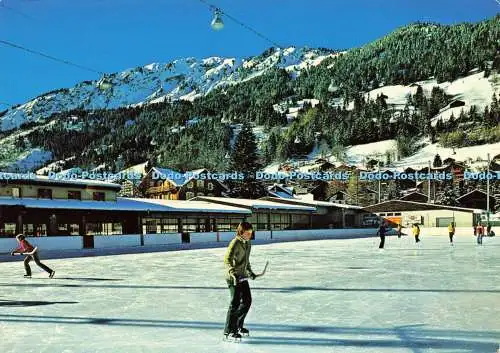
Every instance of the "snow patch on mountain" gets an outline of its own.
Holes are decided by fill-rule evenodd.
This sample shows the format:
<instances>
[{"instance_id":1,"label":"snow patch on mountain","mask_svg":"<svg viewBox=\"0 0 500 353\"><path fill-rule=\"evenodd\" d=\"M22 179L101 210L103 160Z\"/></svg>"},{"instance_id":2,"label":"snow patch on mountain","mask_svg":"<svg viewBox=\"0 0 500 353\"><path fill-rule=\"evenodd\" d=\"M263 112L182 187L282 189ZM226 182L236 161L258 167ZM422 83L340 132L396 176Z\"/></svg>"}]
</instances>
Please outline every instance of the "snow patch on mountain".
<instances>
[{"instance_id":1,"label":"snow patch on mountain","mask_svg":"<svg viewBox=\"0 0 500 353\"><path fill-rule=\"evenodd\" d=\"M220 87L237 84L250 80L263 74L272 67L289 68L293 67L297 74L303 68L317 64L327 57L325 50L292 47L285 49L277 49L254 58L246 59L212 57L199 60L191 57L175 60L170 63L152 63L144 66L126 70L122 72L105 75L98 80L81 82L73 87L60 89L42 95L17 107L9 109L0 119L0 130L4 131L14 129L27 122L39 122L55 113L78 109L92 110L97 109L107 109L183 99L191 101Z\"/></svg>"},{"instance_id":2,"label":"snow patch on mountain","mask_svg":"<svg viewBox=\"0 0 500 353\"><path fill-rule=\"evenodd\" d=\"M405 106L410 95L415 95L418 87L421 86L426 97L430 97L433 87L440 87L454 101L460 100L466 103L461 109L452 108L443 109L437 116L433 118L432 123L434 126L440 117L444 121L448 120L452 113L457 117L462 109L466 112L469 111L471 106L475 105L479 111L483 111L484 107L491 104L493 93L500 93L500 80L495 79L497 73L493 72L489 77L484 77L484 72L474 73L468 76L460 78L452 82L437 83L435 79L431 78L427 80L416 82L406 86L400 85L390 85L377 88L365 93L364 96L366 100L375 100L380 94L386 96L386 103L393 108L401 111ZM354 109L354 102L351 101L346 109L350 110ZM339 106L343 105L341 100L334 105Z\"/></svg>"}]
</instances>

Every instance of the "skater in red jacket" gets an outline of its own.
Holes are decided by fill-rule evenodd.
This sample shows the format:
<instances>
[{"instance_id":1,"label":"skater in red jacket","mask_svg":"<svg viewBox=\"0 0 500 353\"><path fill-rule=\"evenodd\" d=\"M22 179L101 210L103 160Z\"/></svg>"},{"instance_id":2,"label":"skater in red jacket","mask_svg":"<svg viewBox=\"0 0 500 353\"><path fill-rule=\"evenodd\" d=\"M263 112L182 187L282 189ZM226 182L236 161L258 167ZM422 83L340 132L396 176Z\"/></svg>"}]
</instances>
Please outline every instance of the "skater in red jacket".
<instances>
[{"instance_id":1,"label":"skater in red jacket","mask_svg":"<svg viewBox=\"0 0 500 353\"><path fill-rule=\"evenodd\" d=\"M47 266L40 262L38 255L38 248L31 245L25 238L24 234L19 234L15 237L19 244L19 247L13 250L11 253L12 257L17 254L22 254L26 256L24 260L24 265L26 273L23 277L31 278L31 269L28 263L33 259L37 265L44 270L49 273L49 278L53 278L55 271L51 269Z\"/></svg>"}]
</instances>

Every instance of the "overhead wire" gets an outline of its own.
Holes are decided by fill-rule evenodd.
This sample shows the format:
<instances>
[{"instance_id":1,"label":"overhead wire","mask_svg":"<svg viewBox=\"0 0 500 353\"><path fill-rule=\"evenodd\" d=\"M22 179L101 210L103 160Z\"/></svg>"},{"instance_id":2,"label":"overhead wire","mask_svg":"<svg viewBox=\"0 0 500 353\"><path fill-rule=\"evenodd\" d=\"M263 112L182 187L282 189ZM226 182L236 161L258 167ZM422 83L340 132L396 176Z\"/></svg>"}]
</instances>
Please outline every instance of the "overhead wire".
<instances>
[{"instance_id":1,"label":"overhead wire","mask_svg":"<svg viewBox=\"0 0 500 353\"><path fill-rule=\"evenodd\" d=\"M212 11L218 9L219 13L225 16L234 22L238 24L246 29L250 31L259 37L272 44L272 45L282 49L286 48L286 47L269 38L269 37L258 31L231 15L227 12L221 8L212 4L205 0L197 0L204 4L208 6Z\"/></svg>"},{"instance_id":2,"label":"overhead wire","mask_svg":"<svg viewBox=\"0 0 500 353\"><path fill-rule=\"evenodd\" d=\"M5 0L0 0L0 7L8 10L26 18L30 20L36 20L36 19L12 7L5 4Z\"/></svg>"},{"instance_id":3,"label":"overhead wire","mask_svg":"<svg viewBox=\"0 0 500 353\"><path fill-rule=\"evenodd\" d=\"M31 49L21 45L5 40L0 39L0 44L12 47L21 50L67 65L98 74L105 77L107 75L102 71L67 60L59 58L49 54L46 54L37 50ZM205 0L197 0L199 1L213 10L217 9L220 13L231 20L279 49L284 49L285 46L271 39L267 36L241 21L224 10L212 4ZM149 90L155 91L159 88L146 87L141 85L140 88L146 88ZM6 6L2 0L0 0L0 6L13 10L15 10ZM10 104L4 103L0 103L4 105L11 106ZM291 55L297 54L295 52Z\"/></svg>"},{"instance_id":4,"label":"overhead wire","mask_svg":"<svg viewBox=\"0 0 500 353\"><path fill-rule=\"evenodd\" d=\"M85 70L104 75L105 73L99 70L94 69L89 67L74 63L68 60L60 59L54 56L50 55L31 49L25 47L5 40L0 39L0 44L4 44L4 45L16 48L24 51L50 59L54 61L62 63L67 65L76 67Z\"/></svg>"}]
</instances>

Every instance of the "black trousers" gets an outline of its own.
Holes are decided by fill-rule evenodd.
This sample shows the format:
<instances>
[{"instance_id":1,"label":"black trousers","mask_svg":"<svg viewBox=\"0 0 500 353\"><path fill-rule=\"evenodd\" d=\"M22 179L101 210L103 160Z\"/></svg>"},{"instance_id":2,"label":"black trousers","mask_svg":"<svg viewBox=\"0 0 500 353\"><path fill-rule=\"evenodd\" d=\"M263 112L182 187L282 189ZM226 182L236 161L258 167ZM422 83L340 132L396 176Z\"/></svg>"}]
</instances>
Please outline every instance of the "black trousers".
<instances>
[{"instance_id":1,"label":"black trousers","mask_svg":"<svg viewBox=\"0 0 500 353\"><path fill-rule=\"evenodd\" d=\"M244 323L245 318L251 306L252 300L250 289L248 281L244 281L239 283L235 286L232 284L228 283L231 299L226 319L226 323L224 331L225 334L235 332L237 332L239 328L242 328Z\"/></svg>"},{"instance_id":2,"label":"black trousers","mask_svg":"<svg viewBox=\"0 0 500 353\"><path fill-rule=\"evenodd\" d=\"M385 233L384 235L380 235L380 243L379 248L384 248L385 240Z\"/></svg>"},{"instance_id":3,"label":"black trousers","mask_svg":"<svg viewBox=\"0 0 500 353\"><path fill-rule=\"evenodd\" d=\"M31 275L31 269L29 265L30 260L34 260L37 265L44 270L50 274L53 271L49 267L40 262L40 260L38 256L38 252L37 251L32 255L27 255L25 259L24 260L24 264L25 270L27 275Z\"/></svg>"},{"instance_id":4,"label":"black trousers","mask_svg":"<svg viewBox=\"0 0 500 353\"><path fill-rule=\"evenodd\" d=\"M453 238L454 234L453 232L449 232L449 236L451 244L453 242Z\"/></svg>"}]
</instances>

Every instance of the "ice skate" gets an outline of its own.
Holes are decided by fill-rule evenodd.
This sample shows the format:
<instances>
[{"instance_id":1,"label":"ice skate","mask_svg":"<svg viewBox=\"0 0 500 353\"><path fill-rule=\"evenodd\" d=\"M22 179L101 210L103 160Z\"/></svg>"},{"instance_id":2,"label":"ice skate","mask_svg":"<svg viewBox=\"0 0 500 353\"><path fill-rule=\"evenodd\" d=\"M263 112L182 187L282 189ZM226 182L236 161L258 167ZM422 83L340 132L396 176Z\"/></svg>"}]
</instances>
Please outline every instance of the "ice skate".
<instances>
[{"instance_id":1,"label":"ice skate","mask_svg":"<svg viewBox=\"0 0 500 353\"><path fill-rule=\"evenodd\" d=\"M240 335L245 337L249 337L249 330L245 328L241 327L243 328L239 328L239 333Z\"/></svg>"},{"instance_id":2,"label":"ice skate","mask_svg":"<svg viewBox=\"0 0 500 353\"><path fill-rule=\"evenodd\" d=\"M241 337L243 336L239 333L237 332L234 332L230 333L225 333L224 336L223 340L229 342L233 342L237 343L241 342Z\"/></svg>"}]
</instances>

